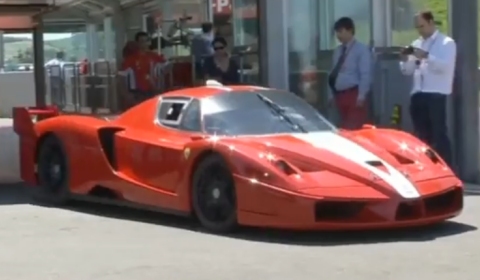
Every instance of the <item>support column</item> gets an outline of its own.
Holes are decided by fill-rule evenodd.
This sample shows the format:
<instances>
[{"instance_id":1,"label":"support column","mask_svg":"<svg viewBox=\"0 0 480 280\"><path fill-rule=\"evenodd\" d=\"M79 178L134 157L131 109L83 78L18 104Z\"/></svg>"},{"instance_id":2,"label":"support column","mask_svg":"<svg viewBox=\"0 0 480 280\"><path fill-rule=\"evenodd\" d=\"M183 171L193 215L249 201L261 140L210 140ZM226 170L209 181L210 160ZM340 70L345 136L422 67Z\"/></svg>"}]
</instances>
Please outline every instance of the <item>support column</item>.
<instances>
[{"instance_id":1,"label":"support column","mask_svg":"<svg viewBox=\"0 0 480 280\"><path fill-rule=\"evenodd\" d=\"M86 30L87 36L86 35L87 44L87 57L89 61L97 61L99 58L99 51L97 27L96 24L92 24L90 23L86 25Z\"/></svg>"},{"instance_id":2,"label":"support column","mask_svg":"<svg viewBox=\"0 0 480 280\"><path fill-rule=\"evenodd\" d=\"M259 0L259 9L260 32L259 36L260 42L260 63L261 79L262 83L271 87L281 89L289 90L288 77L288 27L286 15L288 15L287 6L287 0Z\"/></svg>"},{"instance_id":3,"label":"support column","mask_svg":"<svg viewBox=\"0 0 480 280\"><path fill-rule=\"evenodd\" d=\"M108 17L104 19L103 27L104 25L104 38L105 42L104 43L105 55L105 59L109 61L113 61L116 57L115 52L115 36L113 30L112 21L112 17Z\"/></svg>"},{"instance_id":4,"label":"support column","mask_svg":"<svg viewBox=\"0 0 480 280\"><path fill-rule=\"evenodd\" d=\"M133 40L136 33L140 31L142 31L143 23L143 11L141 7L132 7L130 8L124 12L124 17L127 24L126 26L127 32L128 40Z\"/></svg>"},{"instance_id":5,"label":"support column","mask_svg":"<svg viewBox=\"0 0 480 280\"><path fill-rule=\"evenodd\" d=\"M2 31L0 31L0 72L2 72L4 71L5 63L4 40L4 32Z\"/></svg>"},{"instance_id":6,"label":"support column","mask_svg":"<svg viewBox=\"0 0 480 280\"><path fill-rule=\"evenodd\" d=\"M207 21L208 21L213 23L213 17L214 13L213 8L213 1L215 0L207 0Z\"/></svg>"},{"instance_id":7,"label":"support column","mask_svg":"<svg viewBox=\"0 0 480 280\"><path fill-rule=\"evenodd\" d=\"M44 55L44 50L43 27L43 23L40 21L37 26L33 30L33 41L34 63L34 72L35 90L35 94L36 106L46 106L46 81Z\"/></svg>"},{"instance_id":8,"label":"support column","mask_svg":"<svg viewBox=\"0 0 480 280\"><path fill-rule=\"evenodd\" d=\"M371 0L370 3L371 19L372 23L370 29L371 27L371 36L370 47L386 47L391 45L392 38L391 23L391 0Z\"/></svg>"},{"instance_id":9,"label":"support column","mask_svg":"<svg viewBox=\"0 0 480 280\"><path fill-rule=\"evenodd\" d=\"M480 130L479 125L479 117L478 54L477 29L472 27L472 22L476 26L478 16L477 12L478 0L450 0L451 16L450 22L451 26L452 36L457 43L457 60L453 94L454 128L454 139L456 154L456 164L458 168L458 173L463 180L469 182L478 183L480 179L480 165L479 134Z\"/></svg>"},{"instance_id":10,"label":"support column","mask_svg":"<svg viewBox=\"0 0 480 280\"><path fill-rule=\"evenodd\" d=\"M127 30L126 25L127 25L125 21L124 12L120 11L119 11L112 16L112 21L113 27L111 28L115 31L113 32L114 37L113 41L112 41L115 46L114 51L115 49L115 56L117 67L117 69L120 69L123 58L122 51L125 44L127 40Z\"/></svg>"},{"instance_id":11,"label":"support column","mask_svg":"<svg viewBox=\"0 0 480 280\"><path fill-rule=\"evenodd\" d=\"M174 4L172 0L158 0L156 1L160 2L160 6L162 17L162 21L161 26L162 34L166 35L171 28L174 23L175 19L175 15L173 7ZM167 57L172 57L174 54L174 48L170 47L162 50L162 53Z\"/></svg>"}]
</instances>

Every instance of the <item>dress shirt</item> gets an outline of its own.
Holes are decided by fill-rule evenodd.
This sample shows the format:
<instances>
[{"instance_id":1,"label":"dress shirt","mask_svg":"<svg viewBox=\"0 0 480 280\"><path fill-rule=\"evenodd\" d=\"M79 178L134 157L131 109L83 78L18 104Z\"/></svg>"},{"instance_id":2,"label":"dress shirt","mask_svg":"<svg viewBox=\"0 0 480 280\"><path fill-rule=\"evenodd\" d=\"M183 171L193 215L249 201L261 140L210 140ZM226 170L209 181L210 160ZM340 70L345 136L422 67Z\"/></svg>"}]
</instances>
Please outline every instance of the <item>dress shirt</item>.
<instances>
[{"instance_id":1,"label":"dress shirt","mask_svg":"<svg viewBox=\"0 0 480 280\"><path fill-rule=\"evenodd\" d=\"M358 87L359 95L359 99L364 99L371 90L372 78L372 54L368 46L354 39L345 45L340 45L334 50L333 57L333 65L336 65L341 56L342 48L346 46L346 56L338 74L335 85L336 90L341 91L349 89L354 87ZM331 90L328 91L332 94Z\"/></svg>"},{"instance_id":2,"label":"dress shirt","mask_svg":"<svg viewBox=\"0 0 480 280\"><path fill-rule=\"evenodd\" d=\"M420 38L412 42L412 46L428 52L428 58L419 60L411 54L406 62L400 62L400 68L403 74L408 75L413 75L413 86L411 92L413 94L418 92L437 93L449 95L452 91L453 81L456 59L456 44L453 39L437 31L433 35L426 39Z\"/></svg>"}]
</instances>

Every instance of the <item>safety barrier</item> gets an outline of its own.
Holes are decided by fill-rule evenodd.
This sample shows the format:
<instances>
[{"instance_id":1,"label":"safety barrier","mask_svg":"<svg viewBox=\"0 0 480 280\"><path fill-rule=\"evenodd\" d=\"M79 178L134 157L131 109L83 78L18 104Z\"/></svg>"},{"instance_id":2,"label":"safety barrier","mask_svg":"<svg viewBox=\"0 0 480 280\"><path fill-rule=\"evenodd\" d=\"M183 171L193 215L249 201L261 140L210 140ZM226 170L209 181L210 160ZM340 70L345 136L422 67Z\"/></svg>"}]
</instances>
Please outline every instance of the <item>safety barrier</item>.
<instances>
[{"instance_id":1,"label":"safety barrier","mask_svg":"<svg viewBox=\"0 0 480 280\"><path fill-rule=\"evenodd\" d=\"M86 71L80 71L82 64L76 63L68 63L61 65L55 65L47 67L47 83L49 86L49 94L48 99L51 104L58 106L61 110L66 112L87 113L115 113L118 109L116 94L116 71L112 62L106 61L97 61L99 62L90 63L85 67Z\"/></svg>"},{"instance_id":2,"label":"safety barrier","mask_svg":"<svg viewBox=\"0 0 480 280\"><path fill-rule=\"evenodd\" d=\"M197 75L195 65L196 62L194 56L185 56L179 57L171 58L163 67L157 68L157 72L155 76L159 78L159 88L161 92L165 92L176 89L188 87L192 87L199 84L197 80Z\"/></svg>"}]
</instances>

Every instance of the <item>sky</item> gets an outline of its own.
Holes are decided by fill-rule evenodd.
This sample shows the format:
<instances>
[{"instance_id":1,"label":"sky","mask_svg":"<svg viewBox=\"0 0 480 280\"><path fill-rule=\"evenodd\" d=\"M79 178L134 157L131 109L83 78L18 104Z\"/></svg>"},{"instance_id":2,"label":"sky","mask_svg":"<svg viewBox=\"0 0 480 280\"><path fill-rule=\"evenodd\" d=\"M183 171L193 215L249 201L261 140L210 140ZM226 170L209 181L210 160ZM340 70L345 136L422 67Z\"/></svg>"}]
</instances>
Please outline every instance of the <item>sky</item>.
<instances>
[{"instance_id":1,"label":"sky","mask_svg":"<svg viewBox=\"0 0 480 280\"><path fill-rule=\"evenodd\" d=\"M55 40L67 38L71 37L73 35L70 33L44 33L44 40ZM22 33L20 34L5 34L5 37L26 38L32 39L32 34L26 33Z\"/></svg>"}]
</instances>

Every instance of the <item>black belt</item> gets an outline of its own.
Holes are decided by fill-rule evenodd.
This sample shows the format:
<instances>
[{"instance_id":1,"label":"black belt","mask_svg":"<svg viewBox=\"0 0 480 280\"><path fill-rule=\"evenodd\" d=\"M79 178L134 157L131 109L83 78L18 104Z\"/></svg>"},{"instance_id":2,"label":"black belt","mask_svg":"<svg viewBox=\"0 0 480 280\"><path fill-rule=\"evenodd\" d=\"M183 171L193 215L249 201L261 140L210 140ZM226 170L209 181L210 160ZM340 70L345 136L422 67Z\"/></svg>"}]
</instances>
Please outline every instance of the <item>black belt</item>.
<instances>
[{"instance_id":1,"label":"black belt","mask_svg":"<svg viewBox=\"0 0 480 280\"><path fill-rule=\"evenodd\" d=\"M358 90L358 86L353 86L353 87L345 89L334 91L334 94L340 94L351 91L356 91Z\"/></svg>"},{"instance_id":2,"label":"black belt","mask_svg":"<svg viewBox=\"0 0 480 280\"><path fill-rule=\"evenodd\" d=\"M342 90L337 90L335 86L338 76L336 75L329 75L328 80L328 84L330 88L331 89L333 94L338 94L349 91L353 90L358 89L358 85L356 85L350 88Z\"/></svg>"}]
</instances>

